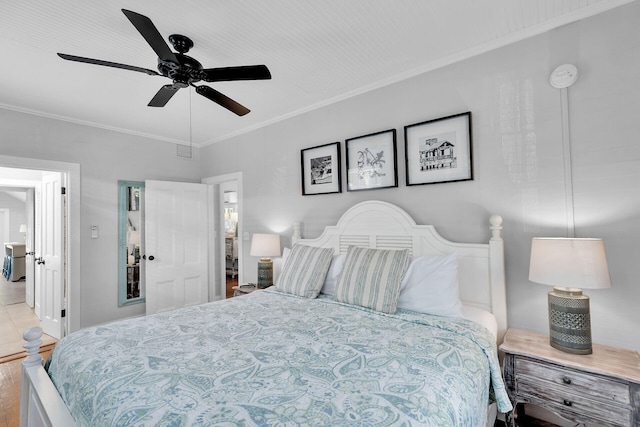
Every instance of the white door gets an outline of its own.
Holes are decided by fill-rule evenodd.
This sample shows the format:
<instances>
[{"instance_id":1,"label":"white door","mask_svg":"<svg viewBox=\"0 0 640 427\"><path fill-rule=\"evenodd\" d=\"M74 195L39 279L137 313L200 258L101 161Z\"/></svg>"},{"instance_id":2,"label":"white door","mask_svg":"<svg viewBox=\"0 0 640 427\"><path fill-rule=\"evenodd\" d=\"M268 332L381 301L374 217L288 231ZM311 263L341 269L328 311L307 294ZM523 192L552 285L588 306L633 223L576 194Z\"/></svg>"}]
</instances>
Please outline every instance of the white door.
<instances>
[{"instance_id":1,"label":"white door","mask_svg":"<svg viewBox=\"0 0 640 427\"><path fill-rule=\"evenodd\" d=\"M43 174L41 216L41 241L36 268L40 270L40 301L41 327L45 333L59 340L63 334L62 312L64 308L64 297L65 275L63 259L64 259L65 235L63 228L64 220L64 205L62 174L55 172Z\"/></svg>"},{"instance_id":2,"label":"white door","mask_svg":"<svg viewBox=\"0 0 640 427\"><path fill-rule=\"evenodd\" d=\"M182 307L208 302L208 266L207 243L208 232L207 215L207 186L203 184L157 181L145 181L145 246L146 314L173 310Z\"/></svg>"},{"instance_id":3,"label":"white door","mask_svg":"<svg viewBox=\"0 0 640 427\"><path fill-rule=\"evenodd\" d=\"M35 251L34 238L34 216L35 212L34 203L34 196L35 192L33 188L31 188L26 191L26 220L27 230L25 236L26 249L25 262L25 275L26 303L29 307L34 308L35 296L34 258Z\"/></svg>"}]
</instances>

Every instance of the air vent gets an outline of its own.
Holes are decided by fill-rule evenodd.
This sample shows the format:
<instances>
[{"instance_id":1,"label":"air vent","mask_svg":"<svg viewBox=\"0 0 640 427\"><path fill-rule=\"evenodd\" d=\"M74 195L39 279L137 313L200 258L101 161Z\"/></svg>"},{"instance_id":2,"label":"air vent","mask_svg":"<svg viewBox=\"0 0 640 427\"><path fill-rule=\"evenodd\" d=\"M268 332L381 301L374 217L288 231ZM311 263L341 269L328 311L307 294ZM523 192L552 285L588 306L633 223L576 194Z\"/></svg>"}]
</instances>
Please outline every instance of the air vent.
<instances>
[{"instance_id":1,"label":"air vent","mask_svg":"<svg viewBox=\"0 0 640 427\"><path fill-rule=\"evenodd\" d=\"M177 147L177 155L178 157L187 158L192 158L192 148L191 146L178 144Z\"/></svg>"}]
</instances>

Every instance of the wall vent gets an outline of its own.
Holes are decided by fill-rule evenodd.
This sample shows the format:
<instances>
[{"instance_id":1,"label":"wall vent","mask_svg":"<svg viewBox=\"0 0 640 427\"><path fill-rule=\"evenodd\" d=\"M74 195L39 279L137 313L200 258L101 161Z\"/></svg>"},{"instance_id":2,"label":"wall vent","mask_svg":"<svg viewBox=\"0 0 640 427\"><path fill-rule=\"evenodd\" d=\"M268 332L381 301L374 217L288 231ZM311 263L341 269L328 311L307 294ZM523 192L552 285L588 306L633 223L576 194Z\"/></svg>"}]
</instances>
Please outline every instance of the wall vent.
<instances>
[{"instance_id":1,"label":"wall vent","mask_svg":"<svg viewBox=\"0 0 640 427\"><path fill-rule=\"evenodd\" d=\"M185 145L177 144L177 155L178 157L187 158L192 158L192 147L188 145Z\"/></svg>"}]
</instances>

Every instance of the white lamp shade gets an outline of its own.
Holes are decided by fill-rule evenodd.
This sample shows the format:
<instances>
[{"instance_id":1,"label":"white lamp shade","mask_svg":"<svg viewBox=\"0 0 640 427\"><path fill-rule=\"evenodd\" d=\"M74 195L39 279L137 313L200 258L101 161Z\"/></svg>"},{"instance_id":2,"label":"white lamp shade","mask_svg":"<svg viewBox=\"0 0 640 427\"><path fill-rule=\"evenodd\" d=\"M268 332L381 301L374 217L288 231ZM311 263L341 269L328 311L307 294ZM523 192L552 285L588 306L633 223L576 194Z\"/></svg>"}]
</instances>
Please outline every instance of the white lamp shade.
<instances>
[{"instance_id":1,"label":"white lamp shade","mask_svg":"<svg viewBox=\"0 0 640 427\"><path fill-rule=\"evenodd\" d=\"M253 256L265 257L276 256L280 256L280 236L276 234L264 234L254 233L252 239L250 255Z\"/></svg>"},{"instance_id":2,"label":"white lamp shade","mask_svg":"<svg viewBox=\"0 0 640 427\"><path fill-rule=\"evenodd\" d=\"M140 231L136 230L132 230L129 234L129 238L127 242L128 244L133 245L140 245L141 241L141 235Z\"/></svg>"},{"instance_id":3,"label":"white lamp shade","mask_svg":"<svg viewBox=\"0 0 640 427\"><path fill-rule=\"evenodd\" d=\"M19 228L19 232L24 233L28 232L27 231L27 225L25 224L21 224Z\"/></svg>"},{"instance_id":4,"label":"white lamp shade","mask_svg":"<svg viewBox=\"0 0 640 427\"><path fill-rule=\"evenodd\" d=\"M531 249L529 280L539 283L548 285L571 288L583 288L594 289L612 287L603 243L602 239L588 238L533 238Z\"/></svg>"}]
</instances>

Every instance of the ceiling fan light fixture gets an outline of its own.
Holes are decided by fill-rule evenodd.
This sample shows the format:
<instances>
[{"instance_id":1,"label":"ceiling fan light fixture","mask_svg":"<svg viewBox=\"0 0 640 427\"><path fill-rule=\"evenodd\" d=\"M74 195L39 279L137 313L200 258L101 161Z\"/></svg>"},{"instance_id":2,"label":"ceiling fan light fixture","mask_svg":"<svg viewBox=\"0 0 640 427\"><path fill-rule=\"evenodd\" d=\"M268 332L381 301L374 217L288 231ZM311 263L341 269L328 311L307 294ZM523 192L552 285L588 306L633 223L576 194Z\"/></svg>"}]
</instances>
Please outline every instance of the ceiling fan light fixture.
<instances>
[{"instance_id":1,"label":"ceiling fan light fixture","mask_svg":"<svg viewBox=\"0 0 640 427\"><path fill-rule=\"evenodd\" d=\"M182 54L187 53L194 45L193 41L188 37L183 35L177 34L171 34L168 38L171 43L176 51Z\"/></svg>"},{"instance_id":2,"label":"ceiling fan light fixture","mask_svg":"<svg viewBox=\"0 0 640 427\"><path fill-rule=\"evenodd\" d=\"M162 86L147 106L158 107L164 107L178 89L194 86L197 93L240 116L247 114L250 110L212 88L205 86L197 86L193 84L202 80L209 82L247 80L262 80L271 78L271 74L265 65L240 66L204 69L199 61L185 54L195 45L189 37L178 34L172 34L168 38L177 53L171 50L149 17L122 8L122 11L158 56L157 72L148 69L106 61L58 53L61 58L66 60L110 67L145 73L149 75L158 75L170 78L173 84Z\"/></svg>"}]
</instances>

